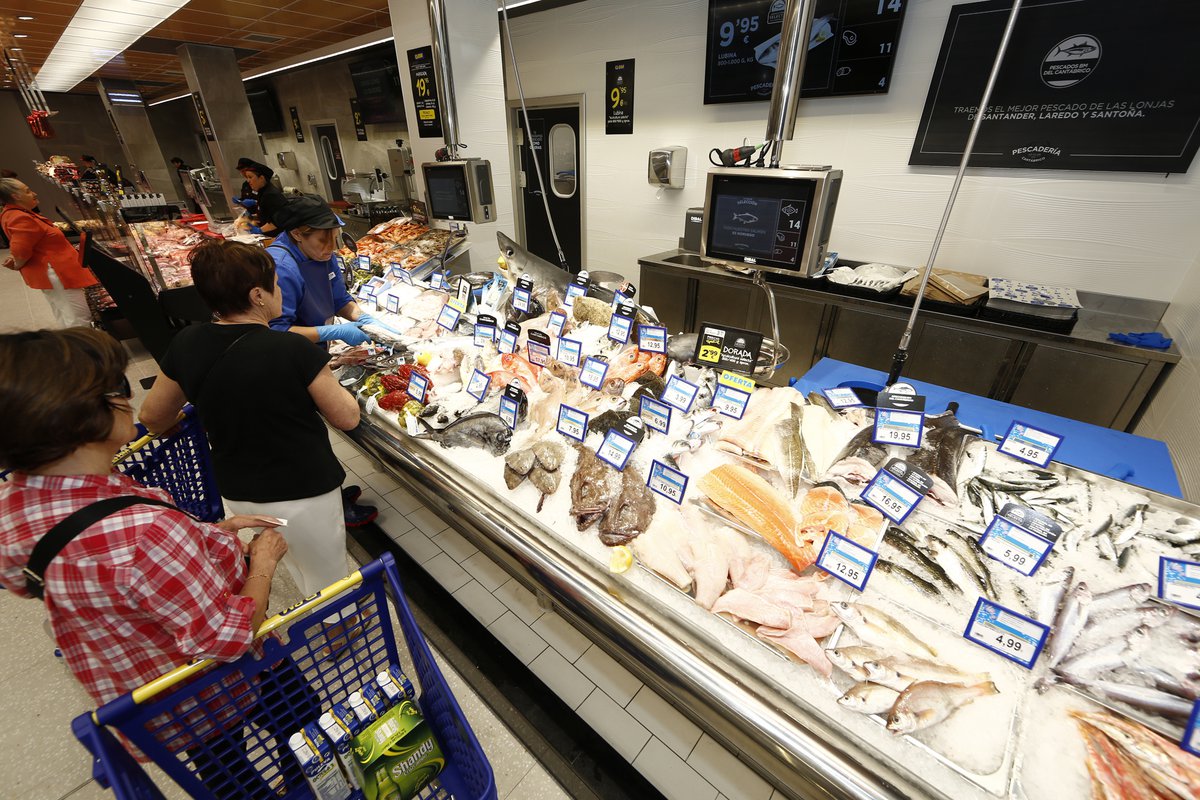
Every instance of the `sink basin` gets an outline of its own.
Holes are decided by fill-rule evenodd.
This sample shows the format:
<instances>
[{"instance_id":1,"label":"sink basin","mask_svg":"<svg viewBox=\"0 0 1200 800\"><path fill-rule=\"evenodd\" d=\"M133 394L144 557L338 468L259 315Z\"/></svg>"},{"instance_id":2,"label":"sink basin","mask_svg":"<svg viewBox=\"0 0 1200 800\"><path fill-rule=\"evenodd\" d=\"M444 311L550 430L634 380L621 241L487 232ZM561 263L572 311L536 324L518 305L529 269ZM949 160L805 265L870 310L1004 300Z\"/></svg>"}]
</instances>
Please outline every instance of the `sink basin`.
<instances>
[{"instance_id":1,"label":"sink basin","mask_svg":"<svg viewBox=\"0 0 1200 800\"><path fill-rule=\"evenodd\" d=\"M663 260L668 263L692 267L705 267L710 265L698 254L686 252L668 256Z\"/></svg>"}]
</instances>

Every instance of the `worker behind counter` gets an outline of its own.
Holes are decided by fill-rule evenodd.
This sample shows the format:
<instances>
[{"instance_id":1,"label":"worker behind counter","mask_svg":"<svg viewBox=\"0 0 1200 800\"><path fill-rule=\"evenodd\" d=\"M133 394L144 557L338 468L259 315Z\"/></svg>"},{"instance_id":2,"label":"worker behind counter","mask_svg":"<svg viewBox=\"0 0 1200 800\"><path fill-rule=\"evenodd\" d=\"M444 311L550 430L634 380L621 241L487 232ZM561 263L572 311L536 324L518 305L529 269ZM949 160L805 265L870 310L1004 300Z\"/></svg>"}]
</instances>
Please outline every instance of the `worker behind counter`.
<instances>
[{"instance_id":1,"label":"worker behind counter","mask_svg":"<svg viewBox=\"0 0 1200 800\"><path fill-rule=\"evenodd\" d=\"M365 344L371 339L360 327L376 321L356 303L347 290L341 268L334 255L343 223L320 196L307 194L290 200L274 214L274 220L281 233L266 249L275 262L279 286L283 296L282 314L271 322L271 328L299 333L314 342L342 341L350 345ZM335 316L349 321L336 323Z\"/></svg>"},{"instance_id":2,"label":"worker behind counter","mask_svg":"<svg viewBox=\"0 0 1200 800\"><path fill-rule=\"evenodd\" d=\"M276 233L280 230L274 221L274 214L286 204L287 200L282 191L272 181L274 173L270 168L260 164L256 164L240 170L246 182L254 193L256 204L251 207L248 201L243 201L254 223L251 232L265 234Z\"/></svg>"}]
</instances>

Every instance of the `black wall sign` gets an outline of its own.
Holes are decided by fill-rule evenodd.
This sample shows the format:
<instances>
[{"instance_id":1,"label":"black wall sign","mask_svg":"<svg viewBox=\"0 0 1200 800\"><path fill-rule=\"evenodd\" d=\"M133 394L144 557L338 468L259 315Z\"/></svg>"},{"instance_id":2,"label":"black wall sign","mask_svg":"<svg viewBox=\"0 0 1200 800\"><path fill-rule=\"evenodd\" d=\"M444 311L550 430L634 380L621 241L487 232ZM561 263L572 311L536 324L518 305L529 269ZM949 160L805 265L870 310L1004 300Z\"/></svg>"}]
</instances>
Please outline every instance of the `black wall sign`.
<instances>
[{"instance_id":1,"label":"black wall sign","mask_svg":"<svg viewBox=\"0 0 1200 800\"><path fill-rule=\"evenodd\" d=\"M297 107L293 106L289 108L292 125L296 140L299 143L303 143L305 140L301 123L299 117Z\"/></svg>"},{"instance_id":2,"label":"black wall sign","mask_svg":"<svg viewBox=\"0 0 1200 800\"><path fill-rule=\"evenodd\" d=\"M905 11L911 0L813 0L816 4L801 88L801 97L886 93L890 88L892 68ZM785 0L709 0L709 11L704 98L706 104L769 100L772 92L785 9Z\"/></svg>"},{"instance_id":3,"label":"black wall sign","mask_svg":"<svg viewBox=\"0 0 1200 800\"><path fill-rule=\"evenodd\" d=\"M1134 12L1124 0L1027 0L1018 18L971 160L973 166L1045 169L1073 169L1167 173L1186 171L1200 146L1200 50L1200 2L1155 2ZM953 6L909 164L957 166L1012 5L1002 0Z\"/></svg>"},{"instance_id":4,"label":"black wall sign","mask_svg":"<svg viewBox=\"0 0 1200 800\"><path fill-rule=\"evenodd\" d=\"M200 93L193 91L192 96L199 121L207 141L215 141L216 137Z\"/></svg>"},{"instance_id":5,"label":"black wall sign","mask_svg":"<svg viewBox=\"0 0 1200 800\"><path fill-rule=\"evenodd\" d=\"M415 107L417 114L417 131L419 138L443 138L443 130L432 55L432 46L427 46L407 51Z\"/></svg>"},{"instance_id":6,"label":"black wall sign","mask_svg":"<svg viewBox=\"0 0 1200 800\"><path fill-rule=\"evenodd\" d=\"M634 59L627 60L607 62L606 67L605 134L633 134L634 102Z\"/></svg>"},{"instance_id":7,"label":"black wall sign","mask_svg":"<svg viewBox=\"0 0 1200 800\"><path fill-rule=\"evenodd\" d=\"M367 133L357 98L350 98L350 104L356 137L357 141L367 141Z\"/></svg>"}]
</instances>

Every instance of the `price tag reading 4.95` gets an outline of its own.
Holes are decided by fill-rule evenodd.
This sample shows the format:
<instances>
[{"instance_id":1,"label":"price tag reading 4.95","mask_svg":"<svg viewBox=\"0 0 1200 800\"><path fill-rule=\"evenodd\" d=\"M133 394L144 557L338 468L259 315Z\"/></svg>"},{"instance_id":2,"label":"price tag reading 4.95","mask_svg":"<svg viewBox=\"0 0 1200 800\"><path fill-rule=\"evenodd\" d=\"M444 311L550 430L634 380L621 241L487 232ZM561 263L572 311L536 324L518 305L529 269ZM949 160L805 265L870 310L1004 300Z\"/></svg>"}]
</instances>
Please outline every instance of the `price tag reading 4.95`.
<instances>
[{"instance_id":1,"label":"price tag reading 4.95","mask_svg":"<svg viewBox=\"0 0 1200 800\"><path fill-rule=\"evenodd\" d=\"M964 637L1013 661L1028 669L1036 662L1049 634L1049 628L1031 619L980 597L964 633Z\"/></svg>"},{"instance_id":2,"label":"price tag reading 4.95","mask_svg":"<svg viewBox=\"0 0 1200 800\"><path fill-rule=\"evenodd\" d=\"M829 531L824 544L816 562L819 567L835 577L850 585L859 591L863 590L876 564L878 554L833 531Z\"/></svg>"},{"instance_id":3,"label":"price tag reading 4.95","mask_svg":"<svg viewBox=\"0 0 1200 800\"><path fill-rule=\"evenodd\" d=\"M1001 452L1044 468L1051 460L1063 441L1063 437L1053 433L1035 428L1024 423L1014 421L999 448Z\"/></svg>"},{"instance_id":4,"label":"price tag reading 4.95","mask_svg":"<svg viewBox=\"0 0 1200 800\"><path fill-rule=\"evenodd\" d=\"M682 504L688 483L688 476L667 466L658 460L653 460L647 483L648 488L677 504Z\"/></svg>"},{"instance_id":5,"label":"price tag reading 4.95","mask_svg":"<svg viewBox=\"0 0 1200 800\"><path fill-rule=\"evenodd\" d=\"M1185 607L1200 609L1200 563L1186 561L1160 556L1158 596L1164 600Z\"/></svg>"},{"instance_id":6,"label":"price tag reading 4.95","mask_svg":"<svg viewBox=\"0 0 1200 800\"><path fill-rule=\"evenodd\" d=\"M583 443L586 437L589 418L588 414L565 404L561 404L558 417L557 431L567 437Z\"/></svg>"}]
</instances>

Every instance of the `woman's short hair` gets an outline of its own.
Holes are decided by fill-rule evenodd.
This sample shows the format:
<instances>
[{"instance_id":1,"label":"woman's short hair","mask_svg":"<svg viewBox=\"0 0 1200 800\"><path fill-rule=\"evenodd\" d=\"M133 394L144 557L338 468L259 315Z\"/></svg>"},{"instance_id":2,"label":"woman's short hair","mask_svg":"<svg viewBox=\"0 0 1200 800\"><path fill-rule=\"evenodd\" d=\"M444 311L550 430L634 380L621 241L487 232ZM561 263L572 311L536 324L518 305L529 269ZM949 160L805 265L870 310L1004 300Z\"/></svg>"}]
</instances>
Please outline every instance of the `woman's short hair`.
<instances>
[{"instance_id":1,"label":"woman's short hair","mask_svg":"<svg viewBox=\"0 0 1200 800\"><path fill-rule=\"evenodd\" d=\"M0 334L0 418L6 421L0 428L0 468L23 471L32 471L60 460L84 445L105 440L111 435L113 424L112 406L104 394L122 389L128 355L122 345L106 333L92 329L80 328Z\"/></svg>"},{"instance_id":2,"label":"woman's short hair","mask_svg":"<svg viewBox=\"0 0 1200 800\"><path fill-rule=\"evenodd\" d=\"M0 178L0 204L7 204L13 202L15 196L25 188L23 184L15 178Z\"/></svg>"},{"instance_id":3,"label":"woman's short hair","mask_svg":"<svg viewBox=\"0 0 1200 800\"><path fill-rule=\"evenodd\" d=\"M258 246L224 240L212 240L199 245L192 253L191 269L193 282L197 290L213 312L223 317L247 311L251 306L249 294L252 289L259 288L269 293L274 292L275 270L274 262L264 249Z\"/></svg>"}]
</instances>

